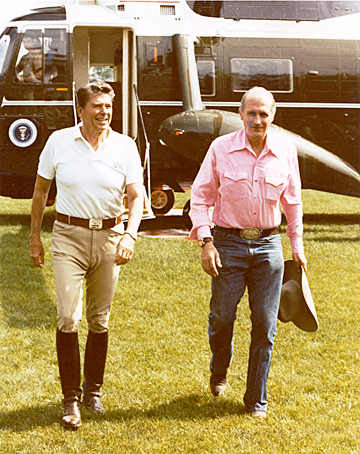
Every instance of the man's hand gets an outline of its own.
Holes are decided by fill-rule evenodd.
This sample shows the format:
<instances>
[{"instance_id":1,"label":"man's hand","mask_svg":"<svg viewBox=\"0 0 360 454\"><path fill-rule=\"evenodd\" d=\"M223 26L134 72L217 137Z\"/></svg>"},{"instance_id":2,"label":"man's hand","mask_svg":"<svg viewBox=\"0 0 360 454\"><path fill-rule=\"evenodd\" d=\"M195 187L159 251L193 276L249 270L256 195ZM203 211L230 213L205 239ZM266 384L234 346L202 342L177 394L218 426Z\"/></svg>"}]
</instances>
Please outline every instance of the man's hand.
<instances>
[{"instance_id":1,"label":"man's hand","mask_svg":"<svg viewBox=\"0 0 360 454\"><path fill-rule=\"evenodd\" d=\"M45 262L45 254L43 245L41 239L41 226L46 204L52 181L44 178L37 174L34 190L31 208L31 224L30 235L29 254L33 264L41 269Z\"/></svg>"},{"instance_id":2,"label":"man's hand","mask_svg":"<svg viewBox=\"0 0 360 454\"><path fill-rule=\"evenodd\" d=\"M293 253L293 258L296 263L297 269L300 273L302 267L306 273L307 271L307 260L304 254L302 253Z\"/></svg>"},{"instance_id":3,"label":"man's hand","mask_svg":"<svg viewBox=\"0 0 360 454\"><path fill-rule=\"evenodd\" d=\"M202 266L203 270L208 274L213 277L215 277L219 275L217 268L222 266L219 254L212 241L206 243L202 248L201 258Z\"/></svg>"},{"instance_id":4,"label":"man's hand","mask_svg":"<svg viewBox=\"0 0 360 454\"><path fill-rule=\"evenodd\" d=\"M130 235L126 234L124 234L121 238L117 245L116 249L115 262L116 265L120 265L128 263L131 258L134 251L134 247L135 241Z\"/></svg>"},{"instance_id":5,"label":"man's hand","mask_svg":"<svg viewBox=\"0 0 360 454\"><path fill-rule=\"evenodd\" d=\"M33 264L42 269L45 262L45 254L43 245L41 241L41 239L30 239L29 252L30 257Z\"/></svg>"}]
</instances>

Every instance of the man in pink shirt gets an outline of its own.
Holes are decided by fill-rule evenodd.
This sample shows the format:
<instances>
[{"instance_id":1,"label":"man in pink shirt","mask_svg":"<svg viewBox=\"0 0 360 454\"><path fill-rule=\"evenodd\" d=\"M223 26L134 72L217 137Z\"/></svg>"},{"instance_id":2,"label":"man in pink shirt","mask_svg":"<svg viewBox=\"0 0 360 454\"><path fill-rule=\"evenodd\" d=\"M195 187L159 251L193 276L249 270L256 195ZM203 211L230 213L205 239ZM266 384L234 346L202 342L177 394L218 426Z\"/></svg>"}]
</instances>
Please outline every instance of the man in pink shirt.
<instances>
[{"instance_id":1,"label":"man in pink shirt","mask_svg":"<svg viewBox=\"0 0 360 454\"><path fill-rule=\"evenodd\" d=\"M212 295L210 303L209 328L209 342L212 353L210 386L213 396L221 395L227 386L227 370L231 363L233 330L237 307L247 287L251 312L252 329L246 391L244 397L246 409L254 417L265 417L267 409L267 396L266 387L276 329L284 265L280 233L281 215L281 204L288 223L286 231L290 239L294 261L306 271L306 259L303 251L301 186L296 147L279 133L269 130L276 111L273 95L262 87L254 87L243 95L239 112L244 125L243 129L217 138L211 145L192 187L190 216L193 223L190 238L197 239L202 249L201 260L204 271L212 277ZM214 206L211 222L208 210Z\"/></svg>"}]
</instances>

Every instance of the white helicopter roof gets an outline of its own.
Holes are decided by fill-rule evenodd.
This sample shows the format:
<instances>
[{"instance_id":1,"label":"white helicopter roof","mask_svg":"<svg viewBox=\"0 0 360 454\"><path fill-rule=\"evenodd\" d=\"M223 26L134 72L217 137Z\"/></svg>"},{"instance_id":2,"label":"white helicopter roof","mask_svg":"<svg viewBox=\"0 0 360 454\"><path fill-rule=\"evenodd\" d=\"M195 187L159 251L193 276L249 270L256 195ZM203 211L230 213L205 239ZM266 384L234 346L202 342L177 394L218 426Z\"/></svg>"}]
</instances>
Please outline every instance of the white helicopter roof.
<instances>
[{"instance_id":1,"label":"white helicopter roof","mask_svg":"<svg viewBox=\"0 0 360 454\"><path fill-rule=\"evenodd\" d=\"M41 0L36 3L36 7L60 7L64 5L66 9L66 20L57 22L69 25L71 31L75 26L110 27L128 27L133 29L137 35L160 36L171 36L178 33L200 36L211 36L257 38L286 38L309 39L360 39L360 14L356 14L327 19L319 21L292 21L241 19L237 20L201 16L189 8L185 0ZM20 29L29 25L30 21L22 21L16 22Z\"/></svg>"}]
</instances>

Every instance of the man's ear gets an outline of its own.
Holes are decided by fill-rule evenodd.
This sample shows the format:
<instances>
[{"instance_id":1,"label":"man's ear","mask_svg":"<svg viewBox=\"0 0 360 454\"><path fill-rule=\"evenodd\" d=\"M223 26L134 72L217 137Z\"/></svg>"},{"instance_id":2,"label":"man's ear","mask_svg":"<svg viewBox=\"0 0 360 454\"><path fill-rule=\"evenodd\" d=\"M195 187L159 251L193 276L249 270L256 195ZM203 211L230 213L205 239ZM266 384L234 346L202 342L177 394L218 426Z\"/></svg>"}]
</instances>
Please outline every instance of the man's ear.
<instances>
[{"instance_id":1,"label":"man's ear","mask_svg":"<svg viewBox=\"0 0 360 454\"><path fill-rule=\"evenodd\" d=\"M83 110L81 106L79 105L77 105L76 108L77 112L79 117L82 118L82 114Z\"/></svg>"},{"instance_id":2,"label":"man's ear","mask_svg":"<svg viewBox=\"0 0 360 454\"><path fill-rule=\"evenodd\" d=\"M241 108L240 106L238 110L241 120L243 120L242 111L241 112Z\"/></svg>"}]
</instances>

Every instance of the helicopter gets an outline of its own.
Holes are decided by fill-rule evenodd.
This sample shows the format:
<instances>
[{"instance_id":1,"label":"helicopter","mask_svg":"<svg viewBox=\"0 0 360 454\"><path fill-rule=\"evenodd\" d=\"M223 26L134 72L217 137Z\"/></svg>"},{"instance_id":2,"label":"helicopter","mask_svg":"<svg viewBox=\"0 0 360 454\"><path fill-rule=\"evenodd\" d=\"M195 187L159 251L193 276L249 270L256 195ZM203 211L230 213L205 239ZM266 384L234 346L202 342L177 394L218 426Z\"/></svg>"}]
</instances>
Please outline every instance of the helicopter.
<instances>
[{"instance_id":1,"label":"helicopter","mask_svg":"<svg viewBox=\"0 0 360 454\"><path fill-rule=\"evenodd\" d=\"M360 197L359 79L360 75L360 2L329 1L251 1L127 0L63 0L60 5L51 4L34 9L5 23L0 38L0 195L15 198L31 198L40 154L52 131L77 124L76 89L94 80L104 80L114 87L115 95L112 129L136 139L144 169L145 216L162 215L170 211L174 203L174 193L190 188L210 144L216 137L243 128L237 111L243 93L253 86L263 86L275 95L277 110L273 130L291 139L297 147L303 188ZM29 80L24 72L24 61L31 56L37 61L37 74ZM57 195L54 182L49 195L48 205L53 204Z\"/></svg>"}]
</instances>

